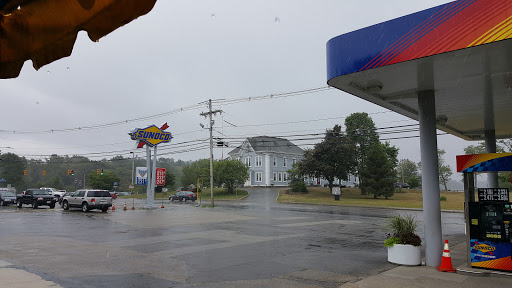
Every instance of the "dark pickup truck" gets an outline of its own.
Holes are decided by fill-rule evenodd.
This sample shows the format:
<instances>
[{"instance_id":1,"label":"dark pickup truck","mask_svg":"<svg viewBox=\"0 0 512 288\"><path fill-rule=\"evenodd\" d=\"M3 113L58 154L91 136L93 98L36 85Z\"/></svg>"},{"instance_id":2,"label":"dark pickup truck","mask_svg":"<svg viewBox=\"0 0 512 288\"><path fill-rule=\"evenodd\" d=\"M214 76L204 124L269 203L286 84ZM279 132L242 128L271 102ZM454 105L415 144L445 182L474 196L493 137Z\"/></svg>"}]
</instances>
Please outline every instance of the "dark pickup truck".
<instances>
[{"instance_id":1,"label":"dark pickup truck","mask_svg":"<svg viewBox=\"0 0 512 288\"><path fill-rule=\"evenodd\" d=\"M39 207L44 205L48 206L52 209L55 208L56 200L55 196L50 194L49 191L41 189L29 189L23 194L17 195L17 206L21 209L23 204L29 204L35 209Z\"/></svg>"}]
</instances>

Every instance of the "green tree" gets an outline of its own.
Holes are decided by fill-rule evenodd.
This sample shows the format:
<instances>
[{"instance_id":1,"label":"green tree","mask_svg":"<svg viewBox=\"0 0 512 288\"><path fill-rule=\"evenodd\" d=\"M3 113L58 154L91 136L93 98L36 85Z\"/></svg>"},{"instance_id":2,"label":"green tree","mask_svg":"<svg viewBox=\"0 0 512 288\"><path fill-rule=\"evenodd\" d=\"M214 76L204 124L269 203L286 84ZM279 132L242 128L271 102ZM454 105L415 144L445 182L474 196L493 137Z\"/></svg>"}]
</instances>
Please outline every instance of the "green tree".
<instances>
[{"instance_id":1,"label":"green tree","mask_svg":"<svg viewBox=\"0 0 512 288\"><path fill-rule=\"evenodd\" d=\"M334 182L336 178L341 182L341 180L347 180L350 173L353 172L357 162L355 156L356 146L341 130L340 125L336 125L331 129L326 130L326 134L323 141L315 145L313 150L307 150L302 161L299 162L298 168L301 175L305 175L324 178L329 182L329 186L331 193Z\"/></svg>"},{"instance_id":2,"label":"green tree","mask_svg":"<svg viewBox=\"0 0 512 288\"><path fill-rule=\"evenodd\" d=\"M94 189L97 189L112 190L115 182L120 182L120 178L117 177L113 172L109 171L104 171L103 175L98 175L97 176L96 171L93 171L88 174L87 183L87 185Z\"/></svg>"},{"instance_id":3,"label":"green tree","mask_svg":"<svg viewBox=\"0 0 512 288\"><path fill-rule=\"evenodd\" d=\"M400 180L399 182L403 182L408 183L411 187L415 188L420 186L421 181L421 177L419 173L418 167L416 163L408 159L403 159L398 163L397 170L397 176L398 176Z\"/></svg>"},{"instance_id":4,"label":"green tree","mask_svg":"<svg viewBox=\"0 0 512 288\"><path fill-rule=\"evenodd\" d=\"M444 161L443 157L446 152L442 149L438 149L438 161L439 179L440 183L444 185L445 191L447 191L447 182L451 179L452 171L449 165L445 165L445 161Z\"/></svg>"},{"instance_id":5,"label":"green tree","mask_svg":"<svg viewBox=\"0 0 512 288\"><path fill-rule=\"evenodd\" d=\"M44 187L52 187L58 189L62 189L62 183L60 177L56 176L51 177L51 178L44 182ZM40 185L39 187L41 187Z\"/></svg>"},{"instance_id":6,"label":"green tree","mask_svg":"<svg viewBox=\"0 0 512 288\"><path fill-rule=\"evenodd\" d=\"M464 151L466 155L475 154L483 154L487 153L486 151L485 142L481 142L477 144L479 145L470 145L464 148ZM505 152L504 148L497 144L496 151L498 153L503 153Z\"/></svg>"},{"instance_id":7,"label":"green tree","mask_svg":"<svg viewBox=\"0 0 512 288\"><path fill-rule=\"evenodd\" d=\"M209 184L210 166L210 159L201 159L191 163L183 167L181 181L181 185L185 186L196 185L199 178L201 183Z\"/></svg>"},{"instance_id":8,"label":"green tree","mask_svg":"<svg viewBox=\"0 0 512 288\"><path fill-rule=\"evenodd\" d=\"M506 150L508 152L512 152L512 138L508 138L510 139L503 139L498 141L502 146L503 144L504 150Z\"/></svg>"},{"instance_id":9,"label":"green tree","mask_svg":"<svg viewBox=\"0 0 512 288\"><path fill-rule=\"evenodd\" d=\"M6 153L1 155L0 168L0 177L8 181L3 185L11 184L11 186L16 188L18 192L19 192L27 188L25 180L33 171L28 171L27 166L27 161L24 157L20 157L13 153ZM24 176L24 170L27 170L28 175Z\"/></svg>"},{"instance_id":10,"label":"green tree","mask_svg":"<svg viewBox=\"0 0 512 288\"><path fill-rule=\"evenodd\" d=\"M214 183L219 186L223 186L227 189L228 193L234 193L234 188L241 185L249 178L248 167L239 160L220 160L214 162Z\"/></svg>"},{"instance_id":11,"label":"green tree","mask_svg":"<svg viewBox=\"0 0 512 288\"><path fill-rule=\"evenodd\" d=\"M367 194L373 194L375 199L376 197L383 196L387 199L394 194L395 168L389 154L387 145L379 142L371 144L368 148L366 156L367 160L372 165L365 165L360 172L365 180L361 185L362 185L361 189L365 189Z\"/></svg>"},{"instance_id":12,"label":"green tree","mask_svg":"<svg viewBox=\"0 0 512 288\"><path fill-rule=\"evenodd\" d=\"M165 181L165 187L167 188L171 188L171 189L175 188L176 184L176 176L172 173L170 171L166 170Z\"/></svg>"},{"instance_id":13,"label":"green tree","mask_svg":"<svg viewBox=\"0 0 512 288\"><path fill-rule=\"evenodd\" d=\"M345 130L348 137L356 146L356 157L357 165L354 173L359 177L360 186L364 187L363 182L365 181L364 176L361 175L360 170L364 169L366 161L366 156L369 146L379 141L379 137L374 123L367 113L361 112L363 113L353 113L345 119ZM365 189L361 189L362 195L366 194Z\"/></svg>"}]
</instances>

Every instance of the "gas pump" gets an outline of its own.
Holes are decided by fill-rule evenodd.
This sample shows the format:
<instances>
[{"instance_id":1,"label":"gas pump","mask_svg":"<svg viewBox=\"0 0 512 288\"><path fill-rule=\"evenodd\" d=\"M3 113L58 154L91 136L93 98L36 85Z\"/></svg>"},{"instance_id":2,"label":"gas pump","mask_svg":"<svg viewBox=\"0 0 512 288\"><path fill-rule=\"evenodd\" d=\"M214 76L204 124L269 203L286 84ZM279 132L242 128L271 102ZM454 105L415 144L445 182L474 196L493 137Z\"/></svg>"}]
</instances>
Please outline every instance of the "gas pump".
<instances>
[{"instance_id":1,"label":"gas pump","mask_svg":"<svg viewBox=\"0 0 512 288\"><path fill-rule=\"evenodd\" d=\"M512 171L512 153L491 153L489 154L483 154L465 155L457 156L457 172L464 172L465 196L465 215L467 231L468 231L466 240L468 244L468 264L472 267L505 271L512 271L512 204L509 198L509 189L496 187L488 188L477 188L477 199L476 199L474 183L474 173L497 172Z\"/></svg>"}]
</instances>

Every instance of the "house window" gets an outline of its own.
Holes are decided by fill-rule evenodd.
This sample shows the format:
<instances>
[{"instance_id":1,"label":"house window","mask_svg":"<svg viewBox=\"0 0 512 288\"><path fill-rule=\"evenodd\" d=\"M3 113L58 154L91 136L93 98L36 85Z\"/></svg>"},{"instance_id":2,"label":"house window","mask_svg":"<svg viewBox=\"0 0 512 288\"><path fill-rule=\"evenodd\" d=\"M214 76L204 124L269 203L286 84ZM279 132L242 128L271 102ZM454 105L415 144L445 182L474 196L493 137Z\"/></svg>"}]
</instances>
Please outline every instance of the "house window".
<instances>
[{"instance_id":1,"label":"house window","mask_svg":"<svg viewBox=\"0 0 512 288\"><path fill-rule=\"evenodd\" d=\"M277 167L277 157L273 157L273 166L276 167Z\"/></svg>"},{"instance_id":2,"label":"house window","mask_svg":"<svg viewBox=\"0 0 512 288\"><path fill-rule=\"evenodd\" d=\"M292 165L296 164L296 160L294 157L292 160Z\"/></svg>"},{"instance_id":3,"label":"house window","mask_svg":"<svg viewBox=\"0 0 512 288\"><path fill-rule=\"evenodd\" d=\"M262 182L262 172L257 172L255 173L256 179L255 181L258 182Z\"/></svg>"},{"instance_id":4,"label":"house window","mask_svg":"<svg viewBox=\"0 0 512 288\"><path fill-rule=\"evenodd\" d=\"M283 158L283 167L287 167L287 159L285 158Z\"/></svg>"},{"instance_id":5,"label":"house window","mask_svg":"<svg viewBox=\"0 0 512 288\"><path fill-rule=\"evenodd\" d=\"M256 160L255 158L256 163L256 167L261 167L262 165L262 156L256 156Z\"/></svg>"},{"instance_id":6,"label":"house window","mask_svg":"<svg viewBox=\"0 0 512 288\"><path fill-rule=\"evenodd\" d=\"M273 181L276 182L277 182L277 172L273 172Z\"/></svg>"},{"instance_id":7,"label":"house window","mask_svg":"<svg viewBox=\"0 0 512 288\"><path fill-rule=\"evenodd\" d=\"M288 179L288 175L285 171L283 174L283 181L287 181Z\"/></svg>"},{"instance_id":8,"label":"house window","mask_svg":"<svg viewBox=\"0 0 512 288\"><path fill-rule=\"evenodd\" d=\"M251 157L246 157L245 160L245 164L249 167L251 167Z\"/></svg>"},{"instance_id":9,"label":"house window","mask_svg":"<svg viewBox=\"0 0 512 288\"><path fill-rule=\"evenodd\" d=\"M282 181L283 177L283 173L281 172L279 172L278 175L278 182L282 182L283 180Z\"/></svg>"}]
</instances>

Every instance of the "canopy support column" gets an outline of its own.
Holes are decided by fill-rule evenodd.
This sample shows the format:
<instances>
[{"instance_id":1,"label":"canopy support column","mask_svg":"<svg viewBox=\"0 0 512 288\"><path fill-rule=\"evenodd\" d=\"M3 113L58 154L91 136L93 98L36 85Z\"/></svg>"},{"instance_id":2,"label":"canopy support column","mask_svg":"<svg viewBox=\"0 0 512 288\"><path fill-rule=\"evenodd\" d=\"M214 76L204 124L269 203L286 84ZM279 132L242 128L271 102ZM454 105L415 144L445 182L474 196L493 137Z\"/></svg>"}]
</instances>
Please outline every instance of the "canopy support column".
<instances>
[{"instance_id":1,"label":"canopy support column","mask_svg":"<svg viewBox=\"0 0 512 288\"><path fill-rule=\"evenodd\" d=\"M492 93L491 80L491 75L486 71L485 77L484 106L484 129L485 143L486 153L496 153L497 146L496 143L495 127L494 106L494 101ZM493 188L498 188L498 173L494 172L488 172L487 177L488 187Z\"/></svg>"},{"instance_id":2,"label":"canopy support column","mask_svg":"<svg viewBox=\"0 0 512 288\"><path fill-rule=\"evenodd\" d=\"M426 265L435 267L440 265L443 248L442 243L440 196L438 164L436 122L435 99L435 92L432 90L418 92L419 119L420 131L420 140L422 171L423 210Z\"/></svg>"}]
</instances>

